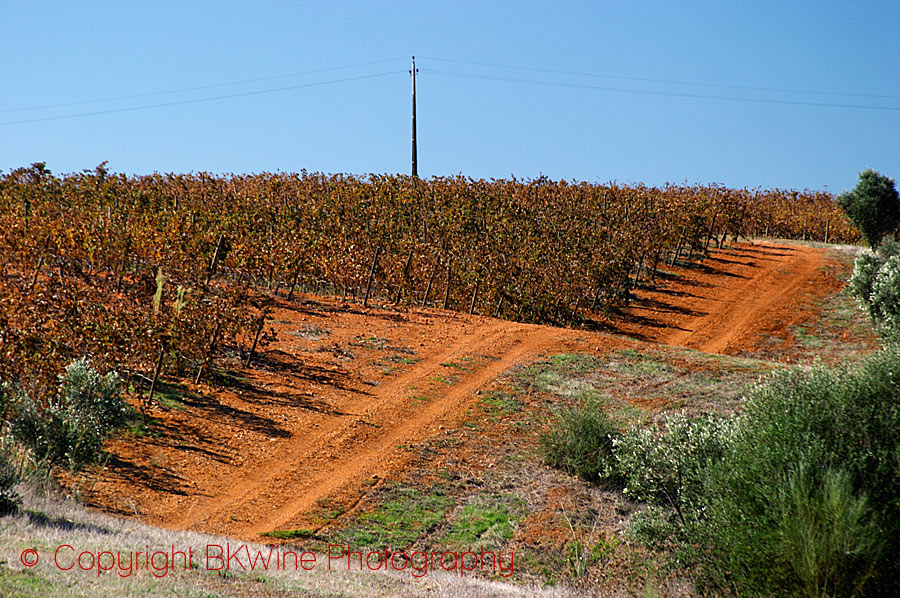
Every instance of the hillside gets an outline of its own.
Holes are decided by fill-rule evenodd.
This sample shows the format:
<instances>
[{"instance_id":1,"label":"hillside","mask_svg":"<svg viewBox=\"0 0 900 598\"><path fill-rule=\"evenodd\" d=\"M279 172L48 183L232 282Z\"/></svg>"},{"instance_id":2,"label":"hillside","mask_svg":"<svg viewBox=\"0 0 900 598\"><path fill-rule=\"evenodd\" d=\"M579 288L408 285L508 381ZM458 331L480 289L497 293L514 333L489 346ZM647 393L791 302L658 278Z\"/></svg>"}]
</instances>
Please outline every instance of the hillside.
<instances>
[{"instance_id":1,"label":"hillside","mask_svg":"<svg viewBox=\"0 0 900 598\"><path fill-rule=\"evenodd\" d=\"M625 422L651 422L666 413L734 413L747 384L784 362L807 362L815 355L843 361L871 350L875 342L842 290L853 252L797 243L755 241L713 251L707 260L665 268L655 286L637 290L629 305L577 329L552 328L438 310L352 303L333 297L306 294L276 302L272 314L274 333L248 367L234 360L204 384L164 384L158 399L140 422L108 443L109 457L102 466L63 480L89 507L173 531L169 544L187 538L180 530L325 552L329 544L429 551L480 545L518 555L513 580L568 584L586 573L594 590L615 593L649 585L670 596L690 591L683 581L654 574L653 557L627 547L622 535L624 518L633 507L613 491L595 487L543 465L535 450L540 432L559 405L597 395ZM583 540L606 548L581 571L566 553ZM241 582L234 595L295 595L289 584L278 591ZM4 557L11 564L24 545L6 535ZM45 525L28 515L25 539ZM7 573L2 583L16 589L18 582ZM50 570L55 582L69 578Z\"/></svg>"}]
</instances>

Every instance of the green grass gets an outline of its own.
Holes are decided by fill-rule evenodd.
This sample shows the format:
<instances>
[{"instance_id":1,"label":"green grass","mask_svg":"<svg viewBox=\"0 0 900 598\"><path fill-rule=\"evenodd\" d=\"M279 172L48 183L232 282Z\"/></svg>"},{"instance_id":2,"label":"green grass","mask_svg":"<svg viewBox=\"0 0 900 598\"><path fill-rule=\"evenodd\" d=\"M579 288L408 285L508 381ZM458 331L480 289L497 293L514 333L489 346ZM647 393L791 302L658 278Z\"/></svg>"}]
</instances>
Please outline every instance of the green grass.
<instances>
[{"instance_id":1,"label":"green grass","mask_svg":"<svg viewBox=\"0 0 900 598\"><path fill-rule=\"evenodd\" d=\"M492 495L479 495L461 509L451 523L450 528L444 537L445 542L464 548L482 546L486 549L499 547L512 538L515 530L515 523L524 515L524 504L517 496L507 494L498 496Z\"/></svg>"},{"instance_id":2,"label":"green grass","mask_svg":"<svg viewBox=\"0 0 900 598\"><path fill-rule=\"evenodd\" d=\"M392 355L387 357L387 360L394 363L398 363L407 365L414 364L422 360L421 359L407 355Z\"/></svg>"},{"instance_id":3,"label":"green grass","mask_svg":"<svg viewBox=\"0 0 900 598\"><path fill-rule=\"evenodd\" d=\"M17 571L7 568L6 563L1 563L0 568L0 596L12 596L24 598L42 598L48 596L61 595L67 584L52 582L45 578L38 576L32 571L26 569Z\"/></svg>"},{"instance_id":4,"label":"green grass","mask_svg":"<svg viewBox=\"0 0 900 598\"><path fill-rule=\"evenodd\" d=\"M421 536L439 525L452 504L452 499L448 497L440 486L431 487L427 492L419 488L403 484L395 484L386 490L377 508L372 512L358 517L354 524L341 532L341 539L355 547L366 547L374 549L390 548L401 549L409 546Z\"/></svg>"},{"instance_id":5,"label":"green grass","mask_svg":"<svg viewBox=\"0 0 900 598\"><path fill-rule=\"evenodd\" d=\"M455 362L449 362L439 364L443 367L453 368L464 371L469 371L470 368L465 365Z\"/></svg>"},{"instance_id":6,"label":"green grass","mask_svg":"<svg viewBox=\"0 0 900 598\"><path fill-rule=\"evenodd\" d=\"M261 536L284 540L309 538L313 536L315 532L312 530L301 528L296 529L284 530L275 530L260 534Z\"/></svg>"},{"instance_id":7,"label":"green grass","mask_svg":"<svg viewBox=\"0 0 900 598\"><path fill-rule=\"evenodd\" d=\"M616 371L635 376L658 375L671 372L673 368L662 360L636 351L631 349L626 349L619 351L613 351L608 362L606 367L610 367Z\"/></svg>"},{"instance_id":8,"label":"green grass","mask_svg":"<svg viewBox=\"0 0 900 598\"><path fill-rule=\"evenodd\" d=\"M187 406L183 403L185 398L196 399L200 398L197 394L187 390L177 384L163 383L158 385L154 393L153 399L162 407L166 409L183 409Z\"/></svg>"},{"instance_id":9,"label":"green grass","mask_svg":"<svg viewBox=\"0 0 900 598\"><path fill-rule=\"evenodd\" d=\"M491 390L481 396L481 401L486 411L493 416L504 416L519 412L524 407L514 394L497 390Z\"/></svg>"}]
</instances>

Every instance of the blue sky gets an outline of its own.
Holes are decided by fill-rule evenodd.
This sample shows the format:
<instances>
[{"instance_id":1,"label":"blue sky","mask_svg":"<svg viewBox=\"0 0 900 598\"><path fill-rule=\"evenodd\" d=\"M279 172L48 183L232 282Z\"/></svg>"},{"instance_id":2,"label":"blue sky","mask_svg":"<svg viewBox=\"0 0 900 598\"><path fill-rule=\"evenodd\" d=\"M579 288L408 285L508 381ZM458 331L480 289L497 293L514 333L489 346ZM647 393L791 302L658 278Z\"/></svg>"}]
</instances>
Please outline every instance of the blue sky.
<instances>
[{"instance_id":1,"label":"blue sky","mask_svg":"<svg viewBox=\"0 0 900 598\"><path fill-rule=\"evenodd\" d=\"M4 76L0 107L0 169L5 171L42 160L57 174L90 169L106 159L113 171L131 173L208 171L218 173L293 171L407 173L410 167L409 56L417 55L419 170L420 176L464 175L476 178L533 177L589 181L721 183L737 187L782 187L839 190L854 187L857 172L868 166L900 178L900 7L899 2L823 2L315 2L5 2L0 20L0 60ZM267 93L136 110L131 108L261 91ZM105 114L10 124L16 121L122 109ZM894 110L819 106L812 103L877 106ZM821 93L774 92L762 88L816 91ZM734 98L739 101L684 96L690 94ZM362 65L313 73L307 72L350 65ZM102 102L85 101L139 95Z\"/></svg>"}]
</instances>

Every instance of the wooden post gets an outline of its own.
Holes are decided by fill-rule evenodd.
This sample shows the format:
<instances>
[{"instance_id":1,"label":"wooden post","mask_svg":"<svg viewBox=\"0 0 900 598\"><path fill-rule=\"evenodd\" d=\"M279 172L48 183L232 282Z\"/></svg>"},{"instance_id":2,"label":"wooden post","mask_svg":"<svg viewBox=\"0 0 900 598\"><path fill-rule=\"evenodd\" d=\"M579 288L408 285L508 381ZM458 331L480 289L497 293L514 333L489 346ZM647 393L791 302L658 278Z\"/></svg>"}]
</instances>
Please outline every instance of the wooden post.
<instances>
[{"instance_id":1,"label":"wooden post","mask_svg":"<svg viewBox=\"0 0 900 598\"><path fill-rule=\"evenodd\" d=\"M478 290L478 282L476 281L471 300L470 304L469 313L470 315L474 313Z\"/></svg>"},{"instance_id":2,"label":"wooden post","mask_svg":"<svg viewBox=\"0 0 900 598\"><path fill-rule=\"evenodd\" d=\"M165 339L163 339L159 352L158 357L147 400L148 402L152 401L162 368L165 351L167 343Z\"/></svg>"},{"instance_id":3,"label":"wooden post","mask_svg":"<svg viewBox=\"0 0 900 598\"><path fill-rule=\"evenodd\" d=\"M259 338L263 329L265 321L265 314L261 314L253 342L249 353L245 363L245 367L249 367L257 346Z\"/></svg>"},{"instance_id":4,"label":"wooden post","mask_svg":"<svg viewBox=\"0 0 900 598\"><path fill-rule=\"evenodd\" d=\"M216 247L205 282L204 283L204 288L208 285L211 278L216 272L218 262L220 258L220 253L224 238L224 234L220 234Z\"/></svg>"},{"instance_id":5,"label":"wooden post","mask_svg":"<svg viewBox=\"0 0 900 598\"><path fill-rule=\"evenodd\" d=\"M499 318L501 314L502 306L503 306L504 298L503 294L501 292L500 298L498 302L494 318Z\"/></svg>"},{"instance_id":6,"label":"wooden post","mask_svg":"<svg viewBox=\"0 0 900 598\"><path fill-rule=\"evenodd\" d=\"M449 297L451 278L451 271L452 263L448 264L447 273L447 279L444 298L443 303L443 309L448 309L449 305Z\"/></svg>"},{"instance_id":7,"label":"wooden post","mask_svg":"<svg viewBox=\"0 0 900 598\"><path fill-rule=\"evenodd\" d=\"M397 291L395 297L394 303L399 303L400 301L403 283L407 281L409 277L409 272L414 251L410 250L402 272L401 279L398 285Z\"/></svg>"},{"instance_id":8,"label":"wooden post","mask_svg":"<svg viewBox=\"0 0 900 598\"><path fill-rule=\"evenodd\" d=\"M411 176L414 178L418 178L417 164L417 152L416 129L416 76L417 70L415 66L415 59L413 55L412 62L412 68L409 73L412 75L412 141L411 164Z\"/></svg>"},{"instance_id":9,"label":"wooden post","mask_svg":"<svg viewBox=\"0 0 900 598\"><path fill-rule=\"evenodd\" d=\"M646 250L642 254L640 260L639 260L632 287L636 289L639 281L640 274L646 254Z\"/></svg>"},{"instance_id":10,"label":"wooden post","mask_svg":"<svg viewBox=\"0 0 900 598\"><path fill-rule=\"evenodd\" d=\"M427 284L421 306L426 307L431 288L432 288L433 282L436 275L437 269L433 268Z\"/></svg>"},{"instance_id":11,"label":"wooden post","mask_svg":"<svg viewBox=\"0 0 900 598\"><path fill-rule=\"evenodd\" d=\"M44 263L44 256L41 256L38 263L31 280L26 293L30 293L35 285L41 269Z\"/></svg>"},{"instance_id":12,"label":"wooden post","mask_svg":"<svg viewBox=\"0 0 900 598\"><path fill-rule=\"evenodd\" d=\"M368 277L365 295L363 303L363 306L366 307L370 296L371 287L376 267L377 261L380 251L380 247L376 247L376 249L372 261Z\"/></svg>"},{"instance_id":13,"label":"wooden post","mask_svg":"<svg viewBox=\"0 0 900 598\"><path fill-rule=\"evenodd\" d=\"M292 299L297 282L300 272L299 259L294 272L289 292L287 296L288 301Z\"/></svg>"},{"instance_id":14,"label":"wooden post","mask_svg":"<svg viewBox=\"0 0 900 598\"><path fill-rule=\"evenodd\" d=\"M208 365L214 351L216 339L220 329L220 322L217 320L215 328L211 339L210 344L203 361L198 369L198 371L194 383L199 384L204 370Z\"/></svg>"},{"instance_id":15,"label":"wooden post","mask_svg":"<svg viewBox=\"0 0 900 598\"><path fill-rule=\"evenodd\" d=\"M705 247L704 251L708 251L710 241L714 233L715 223L719 212L715 212L713 218L707 236Z\"/></svg>"}]
</instances>

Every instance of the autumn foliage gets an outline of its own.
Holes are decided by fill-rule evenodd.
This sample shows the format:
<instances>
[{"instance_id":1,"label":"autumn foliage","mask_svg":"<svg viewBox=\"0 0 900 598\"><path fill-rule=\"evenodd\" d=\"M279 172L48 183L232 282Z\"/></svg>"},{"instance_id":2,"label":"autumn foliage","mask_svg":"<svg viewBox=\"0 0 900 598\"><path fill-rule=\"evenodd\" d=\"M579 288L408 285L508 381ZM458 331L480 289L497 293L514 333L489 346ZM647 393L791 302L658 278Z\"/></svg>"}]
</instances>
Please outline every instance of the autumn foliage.
<instances>
[{"instance_id":1,"label":"autumn foliage","mask_svg":"<svg viewBox=\"0 0 900 598\"><path fill-rule=\"evenodd\" d=\"M289 295L311 285L361 300L372 272L373 296L405 305L431 305L524 321L565 324L579 321L588 313L602 313L626 299L637 281L652 282L663 265L690 255L697 256L731 236L771 236L854 243L860 236L827 193L735 190L715 185L654 187L538 180L474 180L461 177L424 179L387 175L260 174L215 176L208 174L128 176L111 174L101 165L96 170L56 177L37 163L0 176L0 379L51 383L71 359L89 355L97 364L148 377L161 351L166 372L190 374L224 347L247 348L273 294Z\"/></svg>"}]
</instances>

